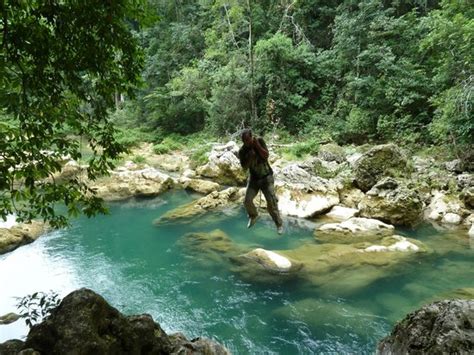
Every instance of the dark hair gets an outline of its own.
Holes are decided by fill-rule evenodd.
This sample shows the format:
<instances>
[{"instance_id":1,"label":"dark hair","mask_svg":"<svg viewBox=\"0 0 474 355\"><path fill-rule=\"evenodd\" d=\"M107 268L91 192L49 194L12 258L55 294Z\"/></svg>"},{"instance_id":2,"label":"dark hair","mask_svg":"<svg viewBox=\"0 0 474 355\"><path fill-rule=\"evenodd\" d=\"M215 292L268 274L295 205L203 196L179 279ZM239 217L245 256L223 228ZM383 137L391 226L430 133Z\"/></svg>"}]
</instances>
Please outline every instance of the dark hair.
<instances>
[{"instance_id":1,"label":"dark hair","mask_svg":"<svg viewBox=\"0 0 474 355\"><path fill-rule=\"evenodd\" d=\"M241 138L243 138L245 136L252 136L252 132L251 129L250 129L246 128L248 129L243 129L241 134Z\"/></svg>"}]
</instances>

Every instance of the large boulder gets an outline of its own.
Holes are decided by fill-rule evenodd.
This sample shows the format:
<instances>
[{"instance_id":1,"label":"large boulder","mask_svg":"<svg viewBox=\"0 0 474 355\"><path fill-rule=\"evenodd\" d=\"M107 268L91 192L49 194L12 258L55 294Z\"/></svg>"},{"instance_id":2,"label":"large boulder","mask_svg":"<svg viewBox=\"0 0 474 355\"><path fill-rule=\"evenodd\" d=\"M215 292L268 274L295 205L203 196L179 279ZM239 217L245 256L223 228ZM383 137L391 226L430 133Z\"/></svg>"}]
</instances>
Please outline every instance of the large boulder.
<instances>
[{"instance_id":1,"label":"large boulder","mask_svg":"<svg viewBox=\"0 0 474 355\"><path fill-rule=\"evenodd\" d=\"M241 196L237 187L230 187L219 192L215 191L199 199L186 204L169 211L154 221L154 224L161 224L179 221L182 222L190 222L210 211L222 209L240 200Z\"/></svg>"},{"instance_id":2,"label":"large boulder","mask_svg":"<svg viewBox=\"0 0 474 355\"><path fill-rule=\"evenodd\" d=\"M17 224L10 226L10 228L0 228L0 254L6 253L11 251L23 245L28 244L36 240L38 237L46 232L48 227L44 222L36 221L32 221L31 223Z\"/></svg>"},{"instance_id":3,"label":"large boulder","mask_svg":"<svg viewBox=\"0 0 474 355\"><path fill-rule=\"evenodd\" d=\"M400 322L396 325L391 334L378 343L378 354L474 354L474 300L447 300L433 303L425 306L420 309L409 314Z\"/></svg>"},{"instance_id":4,"label":"large boulder","mask_svg":"<svg viewBox=\"0 0 474 355\"><path fill-rule=\"evenodd\" d=\"M169 336L161 329L160 325L154 322L151 316L147 314L126 316L110 305L99 295L88 289L83 288L66 296L57 308L53 310L52 315L41 323L32 327L21 349L32 349L29 351L37 351L42 354L63 354L67 353L82 354L169 354L173 353L200 354L230 354L224 347L212 341L199 338L190 341L180 334ZM4 346L0 344L0 354Z\"/></svg>"},{"instance_id":5,"label":"large boulder","mask_svg":"<svg viewBox=\"0 0 474 355\"><path fill-rule=\"evenodd\" d=\"M385 178L380 181L370 190L366 194L358 206L360 210L360 216L379 219L385 222L397 225L414 225L420 220L423 207L423 203L418 193L401 184L392 178Z\"/></svg>"},{"instance_id":6,"label":"large boulder","mask_svg":"<svg viewBox=\"0 0 474 355\"><path fill-rule=\"evenodd\" d=\"M303 218L308 218L316 216L326 212L339 203L338 185L330 180L317 177L312 175L302 168L295 164L290 164L279 171L276 175L278 179L275 183L279 209L281 214L291 216Z\"/></svg>"},{"instance_id":7,"label":"large boulder","mask_svg":"<svg viewBox=\"0 0 474 355\"><path fill-rule=\"evenodd\" d=\"M198 175L208 178L212 178L215 182L226 185L243 185L246 180L246 174L239 163L238 154L239 147L235 142L231 141L224 145L218 145L214 146L208 157L208 163L196 169Z\"/></svg>"},{"instance_id":8,"label":"large boulder","mask_svg":"<svg viewBox=\"0 0 474 355\"><path fill-rule=\"evenodd\" d=\"M212 192L220 190L220 185L217 183L212 181L200 179L181 177L178 181L184 189L196 192L202 194L206 195Z\"/></svg>"},{"instance_id":9,"label":"large boulder","mask_svg":"<svg viewBox=\"0 0 474 355\"><path fill-rule=\"evenodd\" d=\"M92 183L91 188L95 190L98 196L106 200L111 201L120 200L132 197L149 197L156 196L174 187L175 183L173 179L168 175L161 172L154 168L146 166L141 169L135 170L135 164L128 169L125 167L121 167L111 172L109 177L99 179Z\"/></svg>"},{"instance_id":10,"label":"large boulder","mask_svg":"<svg viewBox=\"0 0 474 355\"><path fill-rule=\"evenodd\" d=\"M284 256L272 251L263 249L260 247L238 257L242 260L250 260L256 263L265 270L270 272L281 273L288 273L297 271L302 268L302 264L291 260Z\"/></svg>"},{"instance_id":11,"label":"large boulder","mask_svg":"<svg viewBox=\"0 0 474 355\"><path fill-rule=\"evenodd\" d=\"M374 147L362 155L354 164L355 182L360 189L365 192L369 190L384 176L393 176L402 173L406 174L409 169L408 160L404 153L394 144L386 144L384 145L379 145Z\"/></svg>"},{"instance_id":12,"label":"large boulder","mask_svg":"<svg viewBox=\"0 0 474 355\"><path fill-rule=\"evenodd\" d=\"M352 243L370 240L379 240L386 236L390 236L394 234L394 226L387 224L375 219L354 217L339 223L331 223L320 226L315 230L315 237L321 241L333 243Z\"/></svg>"}]
</instances>

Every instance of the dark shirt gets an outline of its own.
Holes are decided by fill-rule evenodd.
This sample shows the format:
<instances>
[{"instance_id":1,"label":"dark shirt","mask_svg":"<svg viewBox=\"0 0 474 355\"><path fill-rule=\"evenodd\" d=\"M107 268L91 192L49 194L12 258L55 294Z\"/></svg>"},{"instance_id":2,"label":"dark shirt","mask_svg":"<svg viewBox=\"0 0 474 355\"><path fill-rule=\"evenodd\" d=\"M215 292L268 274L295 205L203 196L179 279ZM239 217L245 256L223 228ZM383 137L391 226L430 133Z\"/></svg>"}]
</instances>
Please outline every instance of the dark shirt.
<instances>
[{"instance_id":1,"label":"dark shirt","mask_svg":"<svg viewBox=\"0 0 474 355\"><path fill-rule=\"evenodd\" d=\"M244 145L240 149L238 153L241 165L243 169L249 169L250 173L250 177L253 179L260 179L267 176L272 174L273 172L269 164L267 159L263 158L259 153L257 149L253 147L248 147ZM259 137L257 139L261 146L263 148L268 151L266 144L263 139Z\"/></svg>"}]
</instances>

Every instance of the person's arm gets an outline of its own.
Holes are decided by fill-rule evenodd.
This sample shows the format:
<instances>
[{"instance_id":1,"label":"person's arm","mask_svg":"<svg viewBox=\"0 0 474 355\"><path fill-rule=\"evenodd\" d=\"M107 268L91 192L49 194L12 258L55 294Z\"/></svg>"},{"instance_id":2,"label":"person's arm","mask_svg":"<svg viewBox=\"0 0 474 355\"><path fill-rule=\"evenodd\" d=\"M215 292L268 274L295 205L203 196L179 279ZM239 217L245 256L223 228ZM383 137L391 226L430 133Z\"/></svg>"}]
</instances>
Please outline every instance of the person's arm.
<instances>
[{"instance_id":1,"label":"person's arm","mask_svg":"<svg viewBox=\"0 0 474 355\"><path fill-rule=\"evenodd\" d=\"M241 166L245 171L248 167L248 159L246 158L246 154L244 150L245 150L243 146L239 151L238 154L238 155L240 162Z\"/></svg>"},{"instance_id":2,"label":"person's arm","mask_svg":"<svg viewBox=\"0 0 474 355\"><path fill-rule=\"evenodd\" d=\"M268 148L267 147L263 139L261 138L254 138L254 147L259 155L264 159L267 160L269 156Z\"/></svg>"}]
</instances>

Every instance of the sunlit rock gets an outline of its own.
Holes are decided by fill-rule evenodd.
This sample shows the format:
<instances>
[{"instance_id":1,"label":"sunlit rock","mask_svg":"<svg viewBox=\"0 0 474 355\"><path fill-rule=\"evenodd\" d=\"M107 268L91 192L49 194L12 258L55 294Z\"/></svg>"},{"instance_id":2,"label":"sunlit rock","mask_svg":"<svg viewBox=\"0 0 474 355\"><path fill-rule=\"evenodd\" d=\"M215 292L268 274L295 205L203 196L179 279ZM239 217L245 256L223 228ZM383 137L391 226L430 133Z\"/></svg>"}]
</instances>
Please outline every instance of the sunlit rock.
<instances>
[{"instance_id":1,"label":"sunlit rock","mask_svg":"<svg viewBox=\"0 0 474 355\"><path fill-rule=\"evenodd\" d=\"M355 180L359 188L364 192L370 190L383 176L392 176L397 173L403 172L405 175L409 172L408 161L406 156L396 144L386 144L384 145L379 145L372 148L361 156L354 164Z\"/></svg>"},{"instance_id":2,"label":"sunlit rock","mask_svg":"<svg viewBox=\"0 0 474 355\"><path fill-rule=\"evenodd\" d=\"M473 223L470 228L468 232L468 234L471 239L474 238L474 223Z\"/></svg>"},{"instance_id":3,"label":"sunlit rock","mask_svg":"<svg viewBox=\"0 0 474 355\"><path fill-rule=\"evenodd\" d=\"M317 228L315 232L315 237L319 240L326 242L337 243L352 243L365 240L377 240L383 237L393 235L394 231L394 226L385 223L375 219L353 217L345 221L338 223L333 223L325 224Z\"/></svg>"},{"instance_id":4,"label":"sunlit rock","mask_svg":"<svg viewBox=\"0 0 474 355\"><path fill-rule=\"evenodd\" d=\"M170 176L150 167L138 170L123 170L113 171L109 177L99 179L92 183L92 188L96 191L98 196L109 201L125 199L131 197L135 197L144 196L149 197L158 195L174 187L175 183Z\"/></svg>"},{"instance_id":5,"label":"sunlit rock","mask_svg":"<svg viewBox=\"0 0 474 355\"><path fill-rule=\"evenodd\" d=\"M279 210L284 215L306 218L312 217L323 213L329 210L334 206L339 203L338 185L333 181L313 176L308 173L304 170L295 166L294 169L284 168L278 176L278 180L275 185L277 193Z\"/></svg>"},{"instance_id":6,"label":"sunlit rock","mask_svg":"<svg viewBox=\"0 0 474 355\"><path fill-rule=\"evenodd\" d=\"M385 338L378 344L377 354L407 354L411 353L428 354L470 354L474 348L474 335L472 331L472 325L474 322L474 300L446 300L427 305L409 314L395 326L390 335Z\"/></svg>"},{"instance_id":7,"label":"sunlit rock","mask_svg":"<svg viewBox=\"0 0 474 355\"><path fill-rule=\"evenodd\" d=\"M28 244L36 240L38 237L46 232L48 227L44 222L37 221L33 221L30 223L15 224L8 228L0 228L0 254L2 254L13 250L23 245Z\"/></svg>"},{"instance_id":8,"label":"sunlit rock","mask_svg":"<svg viewBox=\"0 0 474 355\"><path fill-rule=\"evenodd\" d=\"M457 214L453 213L446 213L441 220L441 222L447 224L458 225L461 223L462 219L462 217Z\"/></svg>"},{"instance_id":9,"label":"sunlit rock","mask_svg":"<svg viewBox=\"0 0 474 355\"><path fill-rule=\"evenodd\" d=\"M246 258L254 261L261 265L264 269L269 271L283 273L287 273L297 268L289 259L275 252L267 250L261 248L257 248L241 256L242 258ZM299 268L302 266L298 266Z\"/></svg>"},{"instance_id":10,"label":"sunlit rock","mask_svg":"<svg viewBox=\"0 0 474 355\"><path fill-rule=\"evenodd\" d=\"M211 178L218 183L226 185L243 185L246 180L246 174L242 168L237 154L239 149L238 145L234 142L231 141L224 145L218 145L214 146L208 157L208 163L196 169L197 174L207 178Z\"/></svg>"},{"instance_id":11,"label":"sunlit rock","mask_svg":"<svg viewBox=\"0 0 474 355\"><path fill-rule=\"evenodd\" d=\"M215 191L197 200L191 202L167 212L159 218L154 221L154 224L160 224L173 222L190 222L196 218L203 215L209 211L214 211L222 209L229 206L229 204L235 203L239 198L239 189L235 187L231 187L219 192Z\"/></svg>"},{"instance_id":12,"label":"sunlit rock","mask_svg":"<svg viewBox=\"0 0 474 355\"><path fill-rule=\"evenodd\" d=\"M334 206L326 216L335 219L342 220L346 220L357 215L359 211L358 209L345 207L341 206Z\"/></svg>"},{"instance_id":13,"label":"sunlit rock","mask_svg":"<svg viewBox=\"0 0 474 355\"><path fill-rule=\"evenodd\" d=\"M453 213L459 215L464 215L464 210L462 202L455 196L445 195L443 192L435 191L430 205L426 208L424 212L425 218L430 220L437 221L441 221L447 213Z\"/></svg>"},{"instance_id":14,"label":"sunlit rock","mask_svg":"<svg viewBox=\"0 0 474 355\"><path fill-rule=\"evenodd\" d=\"M220 190L220 185L215 182L207 180L190 178L181 177L178 181L181 186L185 189L196 192L206 195L212 192Z\"/></svg>"},{"instance_id":15,"label":"sunlit rock","mask_svg":"<svg viewBox=\"0 0 474 355\"><path fill-rule=\"evenodd\" d=\"M421 198L415 190L411 190L394 179L389 177L381 180L368 191L358 206L360 210L360 216L379 219L385 222L397 225L413 225L420 221L423 205Z\"/></svg>"}]
</instances>

